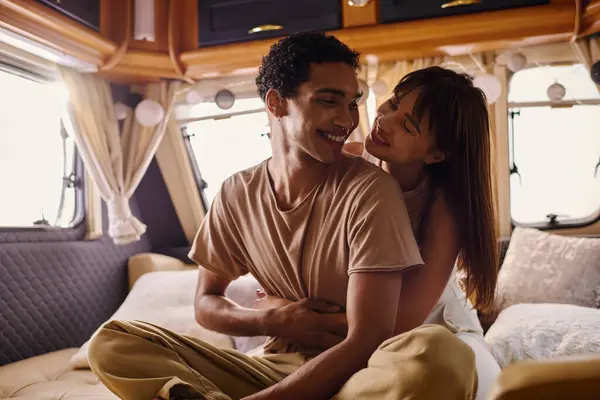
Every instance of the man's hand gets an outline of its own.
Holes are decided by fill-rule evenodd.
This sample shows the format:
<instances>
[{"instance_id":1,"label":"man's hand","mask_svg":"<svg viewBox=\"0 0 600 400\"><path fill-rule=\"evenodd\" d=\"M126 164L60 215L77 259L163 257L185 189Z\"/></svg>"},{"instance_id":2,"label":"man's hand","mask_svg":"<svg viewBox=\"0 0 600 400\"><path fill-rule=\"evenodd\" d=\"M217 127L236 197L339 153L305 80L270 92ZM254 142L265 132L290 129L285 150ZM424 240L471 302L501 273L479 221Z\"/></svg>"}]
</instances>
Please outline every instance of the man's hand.
<instances>
[{"instance_id":1,"label":"man's hand","mask_svg":"<svg viewBox=\"0 0 600 400\"><path fill-rule=\"evenodd\" d=\"M314 348L324 350L331 348L344 340L347 334L348 326L345 312L340 312L342 308L322 300L304 299L297 302L291 302L279 298L279 304L283 300L289 304L271 310L273 321L275 321L273 334L306 348Z\"/></svg>"},{"instance_id":2,"label":"man's hand","mask_svg":"<svg viewBox=\"0 0 600 400\"><path fill-rule=\"evenodd\" d=\"M391 271L389 272L359 273L352 274L349 279L347 308L349 327L347 338L337 345L313 358L280 382L244 399L246 400L263 400L280 399L295 400L331 398L354 373L367 366L369 358L381 343L393 335L402 284L403 271ZM295 307L301 302L281 308Z\"/></svg>"}]
</instances>

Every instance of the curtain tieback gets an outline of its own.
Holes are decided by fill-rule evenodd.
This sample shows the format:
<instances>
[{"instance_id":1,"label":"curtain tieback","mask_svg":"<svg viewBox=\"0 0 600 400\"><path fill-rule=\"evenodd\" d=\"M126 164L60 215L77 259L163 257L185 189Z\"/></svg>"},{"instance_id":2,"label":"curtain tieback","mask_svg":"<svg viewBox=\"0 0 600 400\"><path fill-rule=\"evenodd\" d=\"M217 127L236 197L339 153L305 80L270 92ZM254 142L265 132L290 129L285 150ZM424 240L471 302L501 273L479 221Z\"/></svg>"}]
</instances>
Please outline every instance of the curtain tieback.
<instances>
[{"instance_id":1,"label":"curtain tieback","mask_svg":"<svg viewBox=\"0 0 600 400\"><path fill-rule=\"evenodd\" d=\"M117 219L129 219L132 215L129 205L129 199L125 196L117 195L107 203L108 213L112 218Z\"/></svg>"}]
</instances>

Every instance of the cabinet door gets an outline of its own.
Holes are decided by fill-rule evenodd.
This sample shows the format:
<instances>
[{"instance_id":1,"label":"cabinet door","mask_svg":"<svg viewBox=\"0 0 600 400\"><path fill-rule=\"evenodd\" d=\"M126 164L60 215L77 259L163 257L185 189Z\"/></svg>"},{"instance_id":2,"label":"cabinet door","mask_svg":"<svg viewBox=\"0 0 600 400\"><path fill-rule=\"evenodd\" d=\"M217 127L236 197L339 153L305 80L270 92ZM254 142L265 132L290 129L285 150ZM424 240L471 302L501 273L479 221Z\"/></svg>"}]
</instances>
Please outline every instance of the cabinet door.
<instances>
[{"instance_id":1,"label":"cabinet door","mask_svg":"<svg viewBox=\"0 0 600 400\"><path fill-rule=\"evenodd\" d=\"M341 28L341 5L340 0L199 0L199 46L205 46L247 41L271 37L288 35L292 33L331 30Z\"/></svg>"},{"instance_id":2,"label":"cabinet door","mask_svg":"<svg viewBox=\"0 0 600 400\"><path fill-rule=\"evenodd\" d=\"M92 29L99 31L100 21L100 0L37 0L38 2L48 6L61 13L68 16Z\"/></svg>"},{"instance_id":3,"label":"cabinet door","mask_svg":"<svg viewBox=\"0 0 600 400\"><path fill-rule=\"evenodd\" d=\"M382 23L406 21L447 16L521 7L546 4L550 4L550 0L482 0L478 2L445 0L380 0L380 20Z\"/></svg>"}]
</instances>

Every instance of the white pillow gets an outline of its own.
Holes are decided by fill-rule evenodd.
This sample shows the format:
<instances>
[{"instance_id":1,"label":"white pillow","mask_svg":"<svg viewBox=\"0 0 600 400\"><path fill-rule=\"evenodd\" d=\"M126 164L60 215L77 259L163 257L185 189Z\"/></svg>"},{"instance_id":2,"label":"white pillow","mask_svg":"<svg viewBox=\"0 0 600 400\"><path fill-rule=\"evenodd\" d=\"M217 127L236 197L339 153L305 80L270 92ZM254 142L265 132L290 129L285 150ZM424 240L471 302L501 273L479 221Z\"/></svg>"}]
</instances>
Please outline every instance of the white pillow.
<instances>
[{"instance_id":1,"label":"white pillow","mask_svg":"<svg viewBox=\"0 0 600 400\"><path fill-rule=\"evenodd\" d=\"M506 256L498 276L495 310L498 312L514 304L527 303L554 303L569 304L600 309L600 238L582 238L557 235L530 228L517 227L512 234Z\"/></svg>"},{"instance_id":2,"label":"white pillow","mask_svg":"<svg viewBox=\"0 0 600 400\"><path fill-rule=\"evenodd\" d=\"M478 318L476 309L474 309L470 300L466 298L464 291L460 288L459 279L456 269L453 269L452 273L440 298L423 324L435 324L444 325L454 332L470 332L478 334L483 338L483 330L480 322Z\"/></svg>"},{"instance_id":3,"label":"white pillow","mask_svg":"<svg viewBox=\"0 0 600 400\"><path fill-rule=\"evenodd\" d=\"M489 347L492 354L502 368L517 361L530 360L541 360L591 353L600 353L600 310L592 308L563 304L521 304L511 306L500 313L496 321L486 333L485 340Z\"/></svg>"},{"instance_id":4,"label":"white pillow","mask_svg":"<svg viewBox=\"0 0 600 400\"><path fill-rule=\"evenodd\" d=\"M252 308L257 297L256 290L262 287L255 278L250 274L247 274L230 283L224 295L229 298L240 306L248 308ZM263 336L248 337L242 336L232 336L236 350L245 353L255 350L266 342L267 337Z\"/></svg>"},{"instance_id":5,"label":"white pillow","mask_svg":"<svg viewBox=\"0 0 600 400\"><path fill-rule=\"evenodd\" d=\"M194 308L194 298L198 274L197 269L185 271L158 271L147 273L140 277L133 286L125 300L109 320L141 320L155 324L180 334L196 337L221 348L234 348L231 336L218 333L205 329L195 321ZM73 368L89 368L87 353L89 340L87 341L71 359L70 363Z\"/></svg>"}]
</instances>

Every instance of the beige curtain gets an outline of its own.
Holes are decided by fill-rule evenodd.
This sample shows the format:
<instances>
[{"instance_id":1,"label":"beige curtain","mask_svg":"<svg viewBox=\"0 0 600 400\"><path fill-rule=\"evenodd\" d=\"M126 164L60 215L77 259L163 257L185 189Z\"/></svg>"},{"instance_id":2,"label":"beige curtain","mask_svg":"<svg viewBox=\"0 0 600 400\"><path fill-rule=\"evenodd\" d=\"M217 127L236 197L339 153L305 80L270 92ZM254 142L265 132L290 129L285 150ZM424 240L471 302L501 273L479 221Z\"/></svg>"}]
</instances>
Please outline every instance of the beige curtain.
<instances>
[{"instance_id":1,"label":"beige curtain","mask_svg":"<svg viewBox=\"0 0 600 400\"><path fill-rule=\"evenodd\" d=\"M68 115L65 119L65 126L71 131L88 172L100 194L107 205L109 222L108 233L116 244L124 244L138 241L146 229L145 225L132 215L129 201L145 172L164 134L166 126L172 112L173 98L179 86L177 82L170 83L164 82L148 85L143 96L147 99L158 101L165 108L165 118L158 126L150 128L138 125L131 109L124 121L122 133L115 115L111 92L107 82L93 75L82 75L68 68L60 67L59 69L69 93Z\"/></svg>"},{"instance_id":2,"label":"beige curtain","mask_svg":"<svg viewBox=\"0 0 600 400\"><path fill-rule=\"evenodd\" d=\"M590 71L592 66L595 62L600 61L600 37L588 37L572 41L571 43L575 53L580 61L584 64L588 71ZM600 85L596 85L598 90L600 91Z\"/></svg>"},{"instance_id":3,"label":"beige curtain","mask_svg":"<svg viewBox=\"0 0 600 400\"><path fill-rule=\"evenodd\" d=\"M376 79L384 82L387 88L387 93L378 95L376 100L377 107L388 99L397 83L406 75L414 71L433 66L440 66L454 70L458 72L473 74L478 73L492 73L492 69L494 64L495 56L492 52L484 52L475 54L460 56L443 56L422 58L393 62L389 62L380 64L376 75Z\"/></svg>"},{"instance_id":4,"label":"beige curtain","mask_svg":"<svg viewBox=\"0 0 600 400\"><path fill-rule=\"evenodd\" d=\"M441 64L448 59L445 57L434 57L432 58L422 58L411 60L406 60L394 62L388 62L380 64L376 76L376 81L382 81L385 85L387 89L386 93L381 93L376 96L376 107L379 107L383 103L388 100L394 88L400 80L403 77L409 73L417 70Z\"/></svg>"},{"instance_id":5,"label":"beige curtain","mask_svg":"<svg viewBox=\"0 0 600 400\"><path fill-rule=\"evenodd\" d=\"M84 195L85 203L84 208L85 212L86 232L86 240L95 240L103 235L102 197L90 173L86 169L84 180Z\"/></svg>"}]
</instances>

